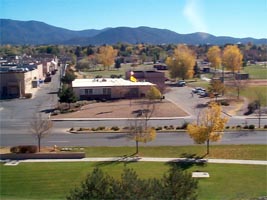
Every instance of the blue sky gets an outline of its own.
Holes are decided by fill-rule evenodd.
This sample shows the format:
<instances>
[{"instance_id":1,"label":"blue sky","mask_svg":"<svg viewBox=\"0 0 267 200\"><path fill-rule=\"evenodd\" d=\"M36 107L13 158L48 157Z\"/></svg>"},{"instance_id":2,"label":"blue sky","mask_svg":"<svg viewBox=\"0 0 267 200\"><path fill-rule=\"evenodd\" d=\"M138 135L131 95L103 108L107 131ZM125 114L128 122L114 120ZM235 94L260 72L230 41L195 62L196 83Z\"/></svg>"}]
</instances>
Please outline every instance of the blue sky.
<instances>
[{"instance_id":1,"label":"blue sky","mask_svg":"<svg viewBox=\"0 0 267 200\"><path fill-rule=\"evenodd\" d=\"M130 27L147 26L157 28L165 28L180 33L206 32L218 36L246 37L267 38L267 0L0 0L0 18L19 20L25 21L32 20L41 21L56 26L74 30L95 29L100 29L108 27L113 27L126 26Z\"/></svg>"}]
</instances>

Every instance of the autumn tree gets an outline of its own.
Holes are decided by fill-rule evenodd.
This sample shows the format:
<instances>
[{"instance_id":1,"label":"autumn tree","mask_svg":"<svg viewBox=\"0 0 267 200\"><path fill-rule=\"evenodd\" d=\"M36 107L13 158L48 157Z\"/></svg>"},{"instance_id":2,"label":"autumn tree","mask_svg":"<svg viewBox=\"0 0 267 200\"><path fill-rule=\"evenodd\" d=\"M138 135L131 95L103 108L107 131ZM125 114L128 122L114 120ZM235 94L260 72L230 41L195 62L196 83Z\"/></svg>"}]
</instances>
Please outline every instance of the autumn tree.
<instances>
[{"instance_id":1,"label":"autumn tree","mask_svg":"<svg viewBox=\"0 0 267 200\"><path fill-rule=\"evenodd\" d=\"M148 91L144 100L141 105L141 109L140 109L135 113L136 115L134 119L130 121L130 123L129 138L135 141L136 143L136 154L140 153L139 152L139 142L147 143L155 139L156 135L156 132L154 128L150 127L149 128L148 122L150 119L155 110L155 106L158 100L161 99L162 95L160 91L154 86L152 86Z\"/></svg>"},{"instance_id":2,"label":"autumn tree","mask_svg":"<svg viewBox=\"0 0 267 200\"><path fill-rule=\"evenodd\" d=\"M243 56L239 49L236 45L229 45L224 48L222 58L222 63L225 68L233 72L240 72L240 71L242 67L242 62Z\"/></svg>"},{"instance_id":3,"label":"autumn tree","mask_svg":"<svg viewBox=\"0 0 267 200\"><path fill-rule=\"evenodd\" d=\"M228 119L224 117L221 117L221 106L214 102L212 102L207 109L200 114L200 119L198 123L194 122L187 125L187 131L190 137L198 144L202 144L206 142L207 144L207 154L209 154L209 147L210 141L214 142L220 140L225 127L226 122L227 124Z\"/></svg>"},{"instance_id":4,"label":"autumn tree","mask_svg":"<svg viewBox=\"0 0 267 200\"><path fill-rule=\"evenodd\" d=\"M166 59L166 64L168 65L170 72L170 74L172 78L176 78L179 77L183 79L192 78L194 74L194 67L196 60L195 56L192 50L191 50L185 45L178 45L176 49L174 51L174 55Z\"/></svg>"},{"instance_id":5,"label":"autumn tree","mask_svg":"<svg viewBox=\"0 0 267 200\"><path fill-rule=\"evenodd\" d=\"M224 48L223 53L222 59L223 67L224 67L229 70L232 71L233 75L234 82L232 83L235 85L232 85L236 88L238 96L236 97L239 99L240 90L244 87L244 85L242 81L239 73L242 67L242 62L243 56L239 49L236 45L228 45ZM237 72L238 72L238 74L234 74Z\"/></svg>"},{"instance_id":6,"label":"autumn tree","mask_svg":"<svg viewBox=\"0 0 267 200\"><path fill-rule=\"evenodd\" d=\"M221 80L217 79L213 79L210 83L209 88L208 87L209 92L213 95L215 95L216 99L217 102L217 98L219 94L224 94L225 89L225 85L224 84Z\"/></svg>"},{"instance_id":7,"label":"autumn tree","mask_svg":"<svg viewBox=\"0 0 267 200\"><path fill-rule=\"evenodd\" d=\"M115 48L114 50L112 46L101 46L99 49L97 56L98 58L99 63L101 63L104 67L105 70L107 66L109 70L109 67L113 64L114 64L115 57L116 57L118 52L117 51Z\"/></svg>"},{"instance_id":8,"label":"autumn tree","mask_svg":"<svg viewBox=\"0 0 267 200\"><path fill-rule=\"evenodd\" d=\"M139 142L146 143L151 141L155 139L156 137L156 131L154 128L150 127L147 126L147 121L142 117L137 117L130 121L130 126L129 131L128 138L135 141L136 146L136 150L135 154L138 155L139 151Z\"/></svg>"},{"instance_id":9,"label":"autumn tree","mask_svg":"<svg viewBox=\"0 0 267 200\"><path fill-rule=\"evenodd\" d=\"M47 119L43 119L40 113L34 115L32 121L30 123L30 132L37 138L38 146L38 150L40 153L41 145L41 139L45 137L50 134L51 130L53 124L52 124L51 120Z\"/></svg>"},{"instance_id":10,"label":"autumn tree","mask_svg":"<svg viewBox=\"0 0 267 200\"><path fill-rule=\"evenodd\" d=\"M215 70L216 73L216 69L221 66L222 59L221 58L221 49L217 46L213 46L211 47L210 47L207 53L207 57L211 64L211 68L212 66Z\"/></svg>"}]
</instances>

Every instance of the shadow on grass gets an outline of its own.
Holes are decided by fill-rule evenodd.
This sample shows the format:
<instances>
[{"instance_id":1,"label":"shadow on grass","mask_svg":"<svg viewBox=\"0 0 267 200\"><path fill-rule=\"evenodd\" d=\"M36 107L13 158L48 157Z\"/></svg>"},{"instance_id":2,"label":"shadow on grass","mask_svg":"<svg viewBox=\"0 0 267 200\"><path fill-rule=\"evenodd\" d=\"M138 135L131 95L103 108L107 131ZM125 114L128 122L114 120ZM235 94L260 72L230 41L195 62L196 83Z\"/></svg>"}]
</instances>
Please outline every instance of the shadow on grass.
<instances>
[{"instance_id":1,"label":"shadow on grass","mask_svg":"<svg viewBox=\"0 0 267 200\"><path fill-rule=\"evenodd\" d=\"M194 166L203 167L205 167L208 161L203 158L207 155L206 154L202 156L198 156L195 154L182 153L181 155L182 159L172 160L172 161L167 163L167 165L171 166L172 168L186 170Z\"/></svg>"},{"instance_id":2,"label":"shadow on grass","mask_svg":"<svg viewBox=\"0 0 267 200\"><path fill-rule=\"evenodd\" d=\"M118 157L116 157L118 158L112 161L105 161L96 163L96 167L107 166L113 165L117 165L123 163L125 165L132 163L138 162L141 158L137 156L136 157L136 153L133 154L128 156L129 155L125 155Z\"/></svg>"}]
</instances>

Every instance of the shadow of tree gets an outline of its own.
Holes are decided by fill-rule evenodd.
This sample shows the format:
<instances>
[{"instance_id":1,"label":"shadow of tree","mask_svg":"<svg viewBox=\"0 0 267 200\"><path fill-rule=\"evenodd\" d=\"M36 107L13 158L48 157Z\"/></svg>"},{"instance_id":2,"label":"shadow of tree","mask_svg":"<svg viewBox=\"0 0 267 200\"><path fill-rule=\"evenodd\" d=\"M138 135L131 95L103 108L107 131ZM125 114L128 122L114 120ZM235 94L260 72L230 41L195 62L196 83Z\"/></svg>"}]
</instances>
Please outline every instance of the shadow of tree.
<instances>
[{"instance_id":1,"label":"shadow of tree","mask_svg":"<svg viewBox=\"0 0 267 200\"><path fill-rule=\"evenodd\" d=\"M42 112L47 113L51 113L55 111L57 109L53 108L50 108L52 109L46 109L39 111Z\"/></svg>"},{"instance_id":2,"label":"shadow of tree","mask_svg":"<svg viewBox=\"0 0 267 200\"><path fill-rule=\"evenodd\" d=\"M206 154L202 156L198 156L195 154L182 153L181 156L183 158L179 159L176 159L171 161L166 164L169 165L174 168L185 170L186 170L194 166L203 167L205 167L207 163L207 160L203 159L207 154Z\"/></svg>"},{"instance_id":3,"label":"shadow of tree","mask_svg":"<svg viewBox=\"0 0 267 200\"><path fill-rule=\"evenodd\" d=\"M136 155L138 154L134 153L132 154L128 156L129 155L125 155L118 157L116 157L118 158L112 161L106 161L98 162L94 165L97 167L105 166L116 165L123 163L125 165L132 163L138 162L141 158L137 156Z\"/></svg>"}]
</instances>

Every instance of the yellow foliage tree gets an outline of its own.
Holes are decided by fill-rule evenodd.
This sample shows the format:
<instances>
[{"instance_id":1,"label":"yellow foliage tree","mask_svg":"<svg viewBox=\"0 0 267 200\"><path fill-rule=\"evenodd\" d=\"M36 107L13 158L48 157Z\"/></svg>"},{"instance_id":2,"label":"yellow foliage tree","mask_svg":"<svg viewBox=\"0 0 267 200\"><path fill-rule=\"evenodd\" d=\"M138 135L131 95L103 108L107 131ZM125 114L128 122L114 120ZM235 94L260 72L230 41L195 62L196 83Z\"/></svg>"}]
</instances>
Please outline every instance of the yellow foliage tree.
<instances>
[{"instance_id":1,"label":"yellow foliage tree","mask_svg":"<svg viewBox=\"0 0 267 200\"><path fill-rule=\"evenodd\" d=\"M233 74L236 72L240 72L240 71L242 67L242 62L243 56L239 49L236 45L229 45L224 48L222 60L223 62L223 66L227 68L225 69L231 70ZM240 80L239 76L234 76L234 85L232 85L236 88L237 92L237 99L239 99L240 91L244 86L243 82L244 81Z\"/></svg>"},{"instance_id":2,"label":"yellow foliage tree","mask_svg":"<svg viewBox=\"0 0 267 200\"><path fill-rule=\"evenodd\" d=\"M139 152L139 142L141 142L146 143L151 141L155 139L156 137L156 131L155 129L151 127L147 127L145 120L141 118L137 118L131 123L134 123L130 125L130 130L128 135L130 139L135 141L136 145L136 154L140 153Z\"/></svg>"},{"instance_id":3,"label":"yellow foliage tree","mask_svg":"<svg viewBox=\"0 0 267 200\"><path fill-rule=\"evenodd\" d=\"M217 68L221 66L222 61L221 56L221 49L217 46L214 46L210 47L207 53L207 57L208 59L211 63L211 68L212 66L215 70L215 72Z\"/></svg>"},{"instance_id":4,"label":"yellow foliage tree","mask_svg":"<svg viewBox=\"0 0 267 200\"><path fill-rule=\"evenodd\" d=\"M97 55L99 63L101 63L104 67L105 70L107 66L109 70L109 67L113 64L114 64L115 57L117 56L118 51L111 46L101 46L99 49L99 53Z\"/></svg>"},{"instance_id":5,"label":"yellow foliage tree","mask_svg":"<svg viewBox=\"0 0 267 200\"><path fill-rule=\"evenodd\" d=\"M221 106L214 102L212 102L209 106L202 114L200 117L200 119L199 123L196 123L196 122L188 124L187 129L187 131L190 137L198 144L202 144L206 142L207 142L207 154L209 154L209 145L210 141L214 142L220 140L222 136L225 126L228 120L229 119L225 117L221 117Z\"/></svg>"},{"instance_id":6,"label":"yellow foliage tree","mask_svg":"<svg viewBox=\"0 0 267 200\"><path fill-rule=\"evenodd\" d=\"M238 72L240 71L242 66L242 62L243 56L239 49L236 45L228 45L224 48L223 52L222 59L223 66L227 68L225 69L231 70L234 74L234 72Z\"/></svg>"},{"instance_id":7,"label":"yellow foliage tree","mask_svg":"<svg viewBox=\"0 0 267 200\"><path fill-rule=\"evenodd\" d=\"M150 100L156 100L161 99L162 95L160 91L154 86L152 86L148 91L146 95L146 97Z\"/></svg>"},{"instance_id":8,"label":"yellow foliage tree","mask_svg":"<svg viewBox=\"0 0 267 200\"><path fill-rule=\"evenodd\" d=\"M172 57L168 57L166 60L166 64L169 66L170 70L170 74L172 78L176 78L179 77L183 79L190 78L192 78L194 74L194 67L196 59L193 51L189 49L186 45L178 45L176 49L174 50L174 54Z\"/></svg>"}]
</instances>

